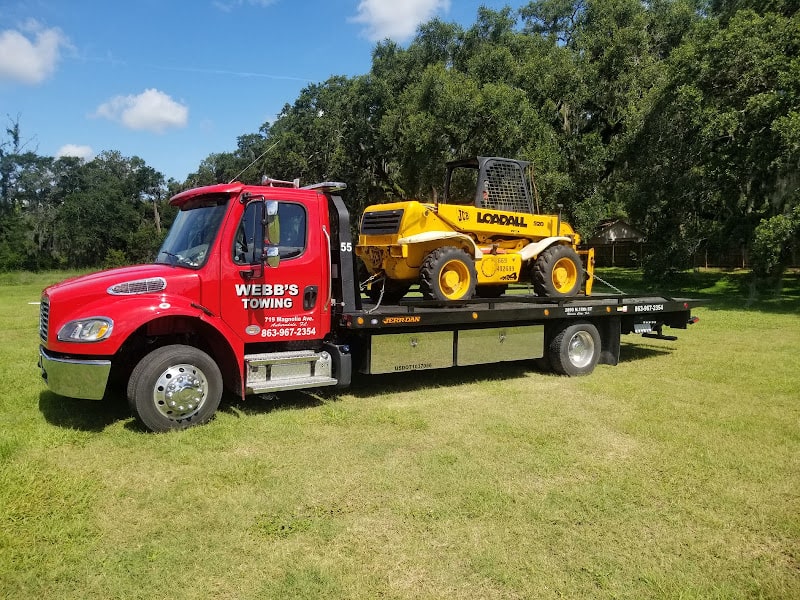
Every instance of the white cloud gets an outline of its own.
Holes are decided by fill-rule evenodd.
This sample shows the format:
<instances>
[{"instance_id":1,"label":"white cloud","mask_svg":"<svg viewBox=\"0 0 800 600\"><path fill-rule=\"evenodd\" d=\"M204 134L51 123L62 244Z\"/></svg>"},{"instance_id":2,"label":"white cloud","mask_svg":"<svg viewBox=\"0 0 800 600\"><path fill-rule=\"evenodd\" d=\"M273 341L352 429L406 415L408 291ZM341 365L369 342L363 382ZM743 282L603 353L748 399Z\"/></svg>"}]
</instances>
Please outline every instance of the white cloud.
<instances>
[{"instance_id":1,"label":"white cloud","mask_svg":"<svg viewBox=\"0 0 800 600\"><path fill-rule=\"evenodd\" d=\"M90 146L86 145L66 144L57 151L55 156L56 158L67 157L76 157L86 161L91 161L94 157L94 151Z\"/></svg>"},{"instance_id":2,"label":"white cloud","mask_svg":"<svg viewBox=\"0 0 800 600\"><path fill-rule=\"evenodd\" d=\"M440 11L448 11L450 7L450 0L361 0L358 7L358 14L350 20L354 22L363 24L368 38L374 42L388 38L399 41L407 39L415 33L418 25L430 19Z\"/></svg>"},{"instance_id":3,"label":"white cloud","mask_svg":"<svg viewBox=\"0 0 800 600\"><path fill-rule=\"evenodd\" d=\"M157 133L163 133L166 129L185 127L188 121L188 108L157 89L148 89L138 95L117 96L98 107L94 115L118 122L130 129L151 131Z\"/></svg>"},{"instance_id":4,"label":"white cloud","mask_svg":"<svg viewBox=\"0 0 800 600\"><path fill-rule=\"evenodd\" d=\"M50 76L54 72L60 58L61 48L69 46L69 41L58 28L45 29L36 21L30 20L19 30L5 30L0 33L0 80L9 80L32 85L39 84Z\"/></svg>"}]
</instances>

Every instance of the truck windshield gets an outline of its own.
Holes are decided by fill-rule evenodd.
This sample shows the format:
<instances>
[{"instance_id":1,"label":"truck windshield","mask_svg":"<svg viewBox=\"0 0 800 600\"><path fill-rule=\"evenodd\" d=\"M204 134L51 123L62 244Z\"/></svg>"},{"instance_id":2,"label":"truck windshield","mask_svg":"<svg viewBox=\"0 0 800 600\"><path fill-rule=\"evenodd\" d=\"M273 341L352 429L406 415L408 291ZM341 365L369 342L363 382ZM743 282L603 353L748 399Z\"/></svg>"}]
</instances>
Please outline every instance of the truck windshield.
<instances>
[{"instance_id":1,"label":"truck windshield","mask_svg":"<svg viewBox=\"0 0 800 600\"><path fill-rule=\"evenodd\" d=\"M183 206L177 216L156 258L156 263L185 266L191 268L199 268L204 265L209 255L210 248L213 243L221 223L229 199L228 195L201 196Z\"/></svg>"}]
</instances>

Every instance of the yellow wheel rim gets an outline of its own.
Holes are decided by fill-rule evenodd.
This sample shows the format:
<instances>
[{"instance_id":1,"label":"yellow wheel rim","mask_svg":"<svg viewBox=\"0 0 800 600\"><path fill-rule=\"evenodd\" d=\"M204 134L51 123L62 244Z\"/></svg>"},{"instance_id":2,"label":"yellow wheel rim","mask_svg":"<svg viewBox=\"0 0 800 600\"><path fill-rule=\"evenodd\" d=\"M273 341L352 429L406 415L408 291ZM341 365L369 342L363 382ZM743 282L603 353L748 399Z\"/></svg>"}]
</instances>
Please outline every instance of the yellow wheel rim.
<instances>
[{"instance_id":1,"label":"yellow wheel rim","mask_svg":"<svg viewBox=\"0 0 800 600\"><path fill-rule=\"evenodd\" d=\"M555 289L560 293L565 293L571 291L578 279L578 271L577 266L570 258L561 258L555 264L552 271L552 282Z\"/></svg>"},{"instance_id":2,"label":"yellow wheel rim","mask_svg":"<svg viewBox=\"0 0 800 600\"><path fill-rule=\"evenodd\" d=\"M456 260L452 260L445 263L440 272L439 279L439 286L442 293L446 298L452 300L459 299L466 293L469 288L470 280L470 274L468 268L463 262Z\"/></svg>"}]
</instances>

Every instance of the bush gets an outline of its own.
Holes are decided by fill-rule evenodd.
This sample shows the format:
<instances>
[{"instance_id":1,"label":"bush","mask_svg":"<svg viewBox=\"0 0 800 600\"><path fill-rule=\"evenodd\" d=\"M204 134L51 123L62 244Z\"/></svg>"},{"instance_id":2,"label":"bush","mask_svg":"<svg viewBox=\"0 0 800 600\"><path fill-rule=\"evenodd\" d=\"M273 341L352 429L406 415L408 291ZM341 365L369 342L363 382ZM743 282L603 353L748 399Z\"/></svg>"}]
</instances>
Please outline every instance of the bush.
<instances>
[{"instance_id":1,"label":"bush","mask_svg":"<svg viewBox=\"0 0 800 600\"><path fill-rule=\"evenodd\" d=\"M751 263L754 275L758 278L767 280L780 278L787 266L791 255L791 250L800 230L800 204L791 213L779 215L761 221L756 228L751 251Z\"/></svg>"},{"instance_id":2,"label":"bush","mask_svg":"<svg viewBox=\"0 0 800 600\"><path fill-rule=\"evenodd\" d=\"M107 253L102 265L105 269L126 266L130 264L125 252L115 249L110 249Z\"/></svg>"}]
</instances>

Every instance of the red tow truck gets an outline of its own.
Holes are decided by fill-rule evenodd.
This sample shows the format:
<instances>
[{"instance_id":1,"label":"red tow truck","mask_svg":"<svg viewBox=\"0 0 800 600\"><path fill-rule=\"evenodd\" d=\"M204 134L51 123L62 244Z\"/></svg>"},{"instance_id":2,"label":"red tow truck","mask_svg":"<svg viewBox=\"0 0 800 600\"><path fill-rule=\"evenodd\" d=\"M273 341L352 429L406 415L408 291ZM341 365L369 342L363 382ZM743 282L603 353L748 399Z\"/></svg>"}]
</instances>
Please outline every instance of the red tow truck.
<instances>
[{"instance_id":1,"label":"red tow truck","mask_svg":"<svg viewBox=\"0 0 800 600\"><path fill-rule=\"evenodd\" d=\"M109 270L64 281L42 291L40 313L40 369L51 391L72 398L103 399L116 382L122 384L133 414L150 431L165 431L204 423L213 417L225 388L241 396L307 388L349 386L352 376L524 360L541 359L555 372L566 375L588 375L597 364L618 364L621 334L637 333L666 340L662 327L685 329L694 319L690 310L703 301L656 296L581 296L565 299L541 298L523 293L455 302L406 299L394 304L368 303L360 292L349 214L339 193L346 185L328 182L308 186L271 180L264 185L221 184L184 191L170 200L180 211L154 263Z\"/></svg>"}]
</instances>

